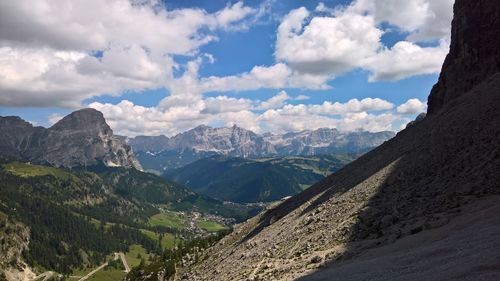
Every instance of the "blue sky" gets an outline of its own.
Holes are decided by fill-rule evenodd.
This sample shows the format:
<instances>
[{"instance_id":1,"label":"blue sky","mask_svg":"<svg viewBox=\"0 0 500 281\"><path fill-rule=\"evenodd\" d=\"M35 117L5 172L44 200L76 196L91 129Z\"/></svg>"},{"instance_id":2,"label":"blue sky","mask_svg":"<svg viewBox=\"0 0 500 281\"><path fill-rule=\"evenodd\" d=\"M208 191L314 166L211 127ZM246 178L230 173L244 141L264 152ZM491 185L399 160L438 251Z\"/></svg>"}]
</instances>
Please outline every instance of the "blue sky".
<instances>
[{"instance_id":1,"label":"blue sky","mask_svg":"<svg viewBox=\"0 0 500 281\"><path fill-rule=\"evenodd\" d=\"M0 59L5 67L0 72L0 115L17 115L37 125L49 126L65 115L76 109L90 106L102 111L115 132L128 135L172 135L200 124L219 126L239 125L258 132L277 132L333 127L343 130L398 130L425 109L426 99L437 77L448 46L452 1L444 0L437 4L429 0L425 9L418 8L421 1L368 0L346 1L168 1L162 2L115 0L103 4L97 0L92 0L83 8L72 2L52 6L47 13L56 15L68 8L68 18L51 27L35 6L28 10L6 4L0 13L16 31L12 34L0 34ZM72 23L87 26L85 30L71 30ZM27 22L19 22L17 18L32 18ZM120 5L126 8L124 12L115 10ZM393 9L382 9L388 5L395 5Z\"/></svg>"}]
</instances>

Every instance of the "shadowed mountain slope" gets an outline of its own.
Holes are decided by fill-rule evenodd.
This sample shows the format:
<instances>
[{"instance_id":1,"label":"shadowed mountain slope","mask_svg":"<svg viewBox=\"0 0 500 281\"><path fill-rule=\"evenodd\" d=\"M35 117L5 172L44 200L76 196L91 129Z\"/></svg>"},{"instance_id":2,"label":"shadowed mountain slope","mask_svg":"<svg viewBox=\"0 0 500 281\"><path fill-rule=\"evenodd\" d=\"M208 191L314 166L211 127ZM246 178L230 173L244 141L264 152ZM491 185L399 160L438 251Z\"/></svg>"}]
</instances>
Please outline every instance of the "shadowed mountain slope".
<instances>
[{"instance_id":1,"label":"shadowed mountain slope","mask_svg":"<svg viewBox=\"0 0 500 281\"><path fill-rule=\"evenodd\" d=\"M206 260L176 275L187 280L292 280L301 277L305 280L499 280L498 254L490 250L500 244L498 214L494 208L500 201L500 74L489 68L500 58L490 53L492 46L472 43L481 38L481 42L493 42L500 32L498 17L490 17L500 13L500 1L486 1L456 0L452 47L439 82L430 98L430 115L404 130L395 137L314 186L240 225L229 235L208 251ZM485 65L472 63L470 68L464 66L459 74L452 74L472 57L486 58ZM461 83L473 76L468 86L460 89L440 88L443 83ZM452 60L457 42L469 49L457 60ZM443 82L444 76L454 80ZM481 230L483 234L474 236L477 230ZM440 102L433 105L434 98ZM473 29L477 32L462 32ZM485 247L474 243L484 243Z\"/></svg>"}]
</instances>

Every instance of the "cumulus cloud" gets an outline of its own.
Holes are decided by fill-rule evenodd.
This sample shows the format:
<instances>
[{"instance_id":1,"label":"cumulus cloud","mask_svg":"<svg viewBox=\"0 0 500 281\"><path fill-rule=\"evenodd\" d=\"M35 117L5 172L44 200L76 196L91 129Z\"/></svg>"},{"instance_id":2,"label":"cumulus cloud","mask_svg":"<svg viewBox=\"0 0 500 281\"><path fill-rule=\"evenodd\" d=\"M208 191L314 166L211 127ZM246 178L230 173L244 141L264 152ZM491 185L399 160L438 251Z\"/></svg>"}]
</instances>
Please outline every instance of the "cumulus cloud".
<instances>
[{"instance_id":1,"label":"cumulus cloud","mask_svg":"<svg viewBox=\"0 0 500 281\"><path fill-rule=\"evenodd\" d=\"M381 23L385 22L397 27L403 31L411 33L408 38L411 41L423 41L440 39L449 37L451 22L453 15L453 6L454 0L408 0L404 1L394 0L357 0L349 6L349 10L356 13L373 15L377 23Z\"/></svg>"},{"instance_id":2,"label":"cumulus cloud","mask_svg":"<svg viewBox=\"0 0 500 281\"><path fill-rule=\"evenodd\" d=\"M127 0L117 0L101 1L97 0L79 1L43 0L35 2L24 0L18 1L3 1L0 5L0 41L26 45L38 48L42 45L56 49L77 50L83 51L94 50L103 50L109 47L109 43L119 43L127 46L140 43L154 51L173 54L185 54L195 49L202 44L214 39L213 35L199 33L200 28L225 28L249 15L254 10L244 6L242 2L238 2L213 14L208 13L200 9L184 9L168 10L158 4L147 1L136 5L132 2Z\"/></svg>"},{"instance_id":3,"label":"cumulus cloud","mask_svg":"<svg viewBox=\"0 0 500 281\"><path fill-rule=\"evenodd\" d=\"M216 13L217 22L220 26L224 27L228 27L230 23L237 22L255 12L255 9L243 5L245 4L241 1L231 5L233 6L229 5L224 9Z\"/></svg>"},{"instance_id":4,"label":"cumulus cloud","mask_svg":"<svg viewBox=\"0 0 500 281\"><path fill-rule=\"evenodd\" d=\"M407 115L414 114L418 114L426 111L427 109L427 104L417 99L411 99L397 107L397 113L402 114L409 114Z\"/></svg>"},{"instance_id":5,"label":"cumulus cloud","mask_svg":"<svg viewBox=\"0 0 500 281\"><path fill-rule=\"evenodd\" d=\"M326 101L320 105L309 105L308 107L310 112L318 114L340 115L344 114L365 112L376 111L388 110L392 109L394 105L388 101L377 98L367 98L360 100L356 99L352 99L345 103L341 103L337 102L333 103Z\"/></svg>"},{"instance_id":6,"label":"cumulus cloud","mask_svg":"<svg viewBox=\"0 0 500 281\"><path fill-rule=\"evenodd\" d=\"M275 56L277 60L289 65L292 71L313 76L324 76L328 80L357 68L366 69L371 72L370 81L387 80L399 80L417 75L438 73L449 48L449 34L453 1L440 1L418 0L405 1L391 0L357 0L347 7L334 9L328 8L322 3L317 6L316 11L324 13L320 15L314 15L304 7L290 11L283 19L278 29ZM392 47L383 46L382 36L385 32L379 25L385 22L393 25L410 34L406 40L398 42ZM416 42L424 40L441 40L438 46L423 47Z\"/></svg>"},{"instance_id":7,"label":"cumulus cloud","mask_svg":"<svg viewBox=\"0 0 500 281\"><path fill-rule=\"evenodd\" d=\"M236 112L249 110L253 108L253 101L246 99L241 98L241 99L234 98L225 96L219 96L215 97L211 97L204 100L205 107L202 113L214 114L228 112Z\"/></svg>"},{"instance_id":8,"label":"cumulus cloud","mask_svg":"<svg viewBox=\"0 0 500 281\"><path fill-rule=\"evenodd\" d=\"M368 59L364 66L371 71L369 81L389 80L399 80L417 75L425 74L440 73L442 63L448 52L449 43L443 39L438 47L421 47L413 43L406 41L401 41L397 43L391 48L385 48L376 55Z\"/></svg>"},{"instance_id":9,"label":"cumulus cloud","mask_svg":"<svg viewBox=\"0 0 500 281\"><path fill-rule=\"evenodd\" d=\"M267 110L267 109L280 108L284 105L286 101L290 99L290 97L285 91L281 91L281 92L260 104L260 109Z\"/></svg>"},{"instance_id":10,"label":"cumulus cloud","mask_svg":"<svg viewBox=\"0 0 500 281\"><path fill-rule=\"evenodd\" d=\"M307 100L311 98L310 96L304 95L299 95L295 97L294 100L301 101Z\"/></svg>"},{"instance_id":11,"label":"cumulus cloud","mask_svg":"<svg viewBox=\"0 0 500 281\"><path fill-rule=\"evenodd\" d=\"M0 6L0 59L2 66L0 73L0 104L14 106L46 106L79 107L82 100L105 94L118 95L126 91L138 91L168 86L174 79L173 70L180 67L172 57L176 55L197 56L199 47L216 39L214 32L218 29L227 29L258 12L240 2L227 6L219 11L211 13L195 8L169 10L157 1L136 1L120 0L100 1L96 0L82 1L64 1L52 0L30 1L1 1ZM213 61L209 54L204 56Z\"/></svg>"},{"instance_id":12,"label":"cumulus cloud","mask_svg":"<svg viewBox=\"0 0 500 281\"><path fill-rule=\"evenodd\" d=\"M315 74L327 73L334 76L352 69L363 64L366 59L375 54L380 45L380 39L382 31L376 28L372 17L348 13L344 13L335 17L313 17L307 26L301 26L309 13L304 7L290 12L284 19L279 27L276 48L276 58L289 64L292 68L304 73Z\"/></svg>"},{"instance_id":13,"label":"cumulus cloud","mask_svg":"<svg viewBox=\"0 0 500 281\"><path fill-rule=\"evenodd\" d=\"M123 54L111 54L100 61L81 52L73 51L56 51L49 49L41 49L37 50L22 48L0 47L0 61L2 65L0 69L0 89L3 93L0 97L0 104L18 106L48 106L79 107L82 100L105 93L116 95L125 90L133 90L146 89L158 87L169 74L165 72L165 68L161 68L138 51L136 57L125 56L123 62L128 68L123 68L119 59Z\"/></svg>"},{"instance_id":14,"label":"cumulus cloud","mask_svg":"<svg viewBox=\"0 0 500 281\"><path fill-rule=\"evenodd\" d=\"M48 120L50 125L53 125L59 121L64 117L62 116L61 115L57 113L53 113L48 116Z\"/></svg>"},{"instance_id":15,"label":"cumulus cloud","mask_svg":"<svg viewBox=\"0 0 500 281\"><path fill-rule=\"evenodd\" d=\"M398 117L393 114L389 113L377 115L371 114L364 112L348 114L342 118L331 118L326 116L305 114L299 110L292 114L284 109L282 110L268 110L259 117L259 121L263 123L264 129L262 130L278 133L293 131L298 131L306 129L331 128L337 128L344 131L348 131L363 130L375 132L387 130L392 130L392 123L397 121Z\"/></svg>"}]
</instances>

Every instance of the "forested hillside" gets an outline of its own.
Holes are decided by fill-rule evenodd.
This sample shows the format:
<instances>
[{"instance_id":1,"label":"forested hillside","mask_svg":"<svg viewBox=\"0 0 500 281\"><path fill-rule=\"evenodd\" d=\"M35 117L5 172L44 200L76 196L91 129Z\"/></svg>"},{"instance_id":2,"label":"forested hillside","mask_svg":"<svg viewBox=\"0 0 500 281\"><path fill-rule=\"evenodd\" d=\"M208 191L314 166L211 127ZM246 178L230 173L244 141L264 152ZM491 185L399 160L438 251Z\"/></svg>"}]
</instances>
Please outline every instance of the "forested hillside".
<instances>
[{"instance_id":1,"label":"forested hillside","mask_svg":"<svg viewBox=\"0 0 500 281\"><path fill-rule=\"evenodd\" d=\"M161 255L166 245L160 239L171 239L175 236L189 239L196 233L182 226L170 227L151 223L151 218L165 213L184 214L190 211L234 221L246 218L248 210L241 206L234 208L227 207L220 202L194 193L177 184L169 182L157 176L132 169L102 167L95 167L89 170L75 170L61 169L18 162L9 162L4 160L0 164L0 211L9 218L21 222L29 228L29 245L23 253L24 260L32 267L67 274L80 267L93 266L103 262L106 256L114 252L127 252L131 245L141 245L146 251Z\"/></svg>"},{"instance_id":2,"label":"forested hillside","mask_svg":"<svg viewBox=\"0 0 500 281\"><path fill-rule=\"evenodd\" d=\"M295 195L312 184L322 179L327 175L336 171L357 158L359 154L346 154L329 155L274 157L258 159L247 159L218 156L202 159L178 169L170 170L165 173L164 177L182 184L199 193L223 200L245 203L252 202L268 202L280 199L287 196Z\"/></svg>"}]
</instances>

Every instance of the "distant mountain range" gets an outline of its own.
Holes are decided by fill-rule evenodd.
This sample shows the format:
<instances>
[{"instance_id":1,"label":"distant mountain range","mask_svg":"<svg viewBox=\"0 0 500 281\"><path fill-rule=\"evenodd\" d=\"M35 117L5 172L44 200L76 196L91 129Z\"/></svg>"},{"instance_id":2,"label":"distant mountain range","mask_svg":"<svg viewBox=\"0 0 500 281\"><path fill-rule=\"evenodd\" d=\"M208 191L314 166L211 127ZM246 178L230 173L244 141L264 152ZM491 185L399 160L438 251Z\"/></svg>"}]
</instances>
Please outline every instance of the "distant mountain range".
<instances>
[{"instance_id":1,"label":"distant mountain range","mask_svg":"<svg viewBox=\"0 0 500 281\"><path fill-rule=\"evenodd\" d=\"M387 131L374 133L362 131L356 132L341 132L336 129L324 128L316 130L307 130L282 134L269 134L259 135L251 131L235 126L228 128L216 128L203 125L177 135L171 138L164 136L139 136L127 139L128 144L132 146L139 160L146 170L162 171L187 165L197 160L216 155L222 155L230 157L255 158L270 156L308 156L337 153L363 153L368 151L395 136L393 132Z\"/></svg>"}]
</instances>

